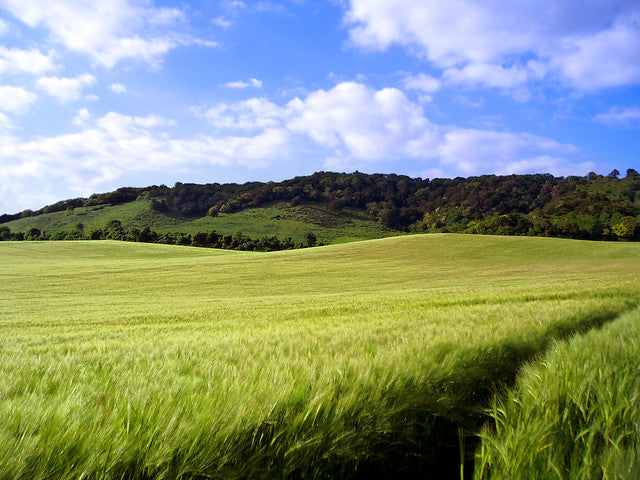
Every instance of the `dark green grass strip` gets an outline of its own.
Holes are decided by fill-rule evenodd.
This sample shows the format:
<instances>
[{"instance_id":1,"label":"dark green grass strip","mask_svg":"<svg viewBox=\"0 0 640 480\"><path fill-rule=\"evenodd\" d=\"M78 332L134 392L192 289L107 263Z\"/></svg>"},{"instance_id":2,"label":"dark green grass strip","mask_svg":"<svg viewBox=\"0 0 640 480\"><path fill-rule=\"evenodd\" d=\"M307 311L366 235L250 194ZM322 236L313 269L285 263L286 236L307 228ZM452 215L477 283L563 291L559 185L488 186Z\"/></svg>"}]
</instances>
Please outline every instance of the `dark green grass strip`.
<instances>
[{"instance_id":1,"label":"dark green grass strip","mask_svg":"<svg viewBox=\"0 0 640 480\"><path fill-rule=\"evenodd\" d=\"M492 422L482 431L482 444L476 460L476 479L481 480L521 480L533 478L544 480L595 480L605 479L634 480L640 478L640 353L640 310L634 310L601 329L565 342L556 343L542 359L524 370L513 390L494 401L491 410Z\"/></svg>"}]
</instances>

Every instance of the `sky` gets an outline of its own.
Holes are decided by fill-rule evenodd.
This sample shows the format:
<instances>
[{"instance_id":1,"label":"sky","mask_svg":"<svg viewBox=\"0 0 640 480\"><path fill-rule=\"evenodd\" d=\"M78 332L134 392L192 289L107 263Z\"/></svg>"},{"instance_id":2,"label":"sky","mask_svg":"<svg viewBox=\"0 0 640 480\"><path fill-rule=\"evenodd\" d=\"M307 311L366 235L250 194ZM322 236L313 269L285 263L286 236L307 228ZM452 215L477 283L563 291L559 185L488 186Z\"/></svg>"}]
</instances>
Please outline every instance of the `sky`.
<instances>
[{"instance_id":1,"label":"sky","mask_svg":"<svg viewBox=\"0 0 640 480\"><path fill-rule=\"evenodd\" d=\"M325 0L193 0L180 2L155 0L0 0L0 213L13 213L121 187L184 183L276 181L320 171L394 173L429 178L492 174L549 173L560 176L640 169L640 2L636 0Z\"/></svg>"}]
</instances>

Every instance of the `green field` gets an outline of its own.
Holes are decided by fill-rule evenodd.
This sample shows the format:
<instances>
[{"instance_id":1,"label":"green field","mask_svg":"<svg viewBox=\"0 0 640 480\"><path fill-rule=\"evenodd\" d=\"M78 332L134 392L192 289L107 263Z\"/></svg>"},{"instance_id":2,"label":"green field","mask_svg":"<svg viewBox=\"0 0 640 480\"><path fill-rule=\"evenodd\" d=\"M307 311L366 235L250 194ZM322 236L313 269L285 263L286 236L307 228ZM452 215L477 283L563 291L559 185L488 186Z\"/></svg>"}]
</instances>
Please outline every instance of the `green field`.
<instances>
[{"instance_id":1,"label":"green field","mask_svg":"<svg viewBox=\"0 0 640 480\"><path fill-rule=\"evenodd\" d=\"M460 447L471 457L475 449L474 435L480 430L495 394L513 383L524 361L534 360L558 340L602 325L640 305L640 244L595 242L540 238L443 235L406 236L293 251L255 253L119 242L1 242L0 256L0 479L374 478L455 478L462 466Z\"/></svg>"}]
</instances>

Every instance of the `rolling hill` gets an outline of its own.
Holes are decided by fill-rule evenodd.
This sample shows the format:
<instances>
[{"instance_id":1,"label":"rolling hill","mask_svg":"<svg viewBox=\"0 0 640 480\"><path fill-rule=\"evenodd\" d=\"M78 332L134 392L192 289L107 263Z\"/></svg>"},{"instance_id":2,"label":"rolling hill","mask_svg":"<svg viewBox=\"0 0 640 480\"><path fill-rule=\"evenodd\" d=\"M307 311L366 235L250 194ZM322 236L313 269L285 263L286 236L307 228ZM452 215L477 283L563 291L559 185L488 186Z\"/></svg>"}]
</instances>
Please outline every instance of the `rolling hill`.
<instances>
[{"instance_id":1,"label":"rolling hill","mask_svg":"<svg viewBox=\"0 0 640 480\"><path fill-rule=\"evenodd\" d=\"M0 239L67 239L100 238L198 245L204 242L192 240L195 233L215 231L220 234L252 239L275 237L281 241L291 236L287 245L328 244L385 237L408 232L440 232L543 236L601 240L640 240L640 175L630 168L623 179L616 170L605 176L591 173L585 177L554 177L550 175L511 175L429 180L396 175L322 172L277 183L217 184L177 184L173 187L122 188L112 192L58 202L38 210L0 216ZM234 243L250 249L281 249L239 241ZM307 234L313 234L314 242L307 242Z\"/></svg>"},{"instance_id":2,"label":"rolling hill","mask_svg":"<svg viewBox=\"0 0 640 480\"><path fill-rule=\"evenodd\" d=\"M91 230L104 229L113 221L120 221L125 230L149 228L160 234L177 232L192 235L198 232L209 232L213 230L226 235L234 235L241 233L250 238L259 238L273 236L281 238L291 237L297 243L304 242L306 233L313 232L318 242L327 244L379 238L401 234L402 232L386 227L366 216L365 212L355 209L345 209L339 213L333 212L321 204L313 204L293 206L284 202L279 202L266 206L245 209L235 213L222 213L216 216L190 217L184 215L155 211L152 207L152 200L142 198L119 205L104 205L76 208L17 219L3 225L14 231L28 232L32 228L49 233L52 239L64 239L74 234L77 229L78 224L82 224L83 236L88 235Z\"/></svg>"}]
</instances>

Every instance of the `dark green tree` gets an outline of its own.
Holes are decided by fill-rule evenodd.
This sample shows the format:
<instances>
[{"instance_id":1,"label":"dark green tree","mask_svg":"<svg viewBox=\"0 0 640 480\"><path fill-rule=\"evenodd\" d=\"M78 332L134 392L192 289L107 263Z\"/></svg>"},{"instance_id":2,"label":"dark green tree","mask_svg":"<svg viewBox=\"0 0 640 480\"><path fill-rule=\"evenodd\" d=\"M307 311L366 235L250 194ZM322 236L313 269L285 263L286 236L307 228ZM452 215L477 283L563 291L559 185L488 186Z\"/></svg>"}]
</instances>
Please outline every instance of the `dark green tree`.
<instances>
[{"instance_id":1,"label":"dark green tree","mask_svg":"<svg viewBox=\"0 0 640 480\"><path fill-rule=\"evenodd\" d=\"M315 246L317 242L317 238L315 234L313 232L309 232L305 235L306 243L307 247L311 247Z\"/></svg>"},{"instance_id":2,"label":"dark green tree","mask_svg":"<svg viewBox=\"0 0 640 480\"><path fill-rule=\"evenodd\" d=\"M25 239L28 240L40 240L42 235L42 233L38 228L34 227L32 227L26 232Z\"/></svg>"},{"instance_id":3,"label":"dark green tree","mask_svg":"<svg viewBox=\"0 0 640 480\"><path fill-rule=\"evenodd\" d=\"M122 223L118 220L112 220L106 225L105 229L105 238L115 240L126 240L126 235Z\"/></svg>"},{"instance_id":4,"label":"dark green tree","mask_svg":"<svg viewBox=\"0 0 640 480\"><path fill-rule=\"evenodd\" d=\"M12 234L10 228L6 226L0 226L0 241L5 241L13 239Z\"/></svg>"}]
</instances>

